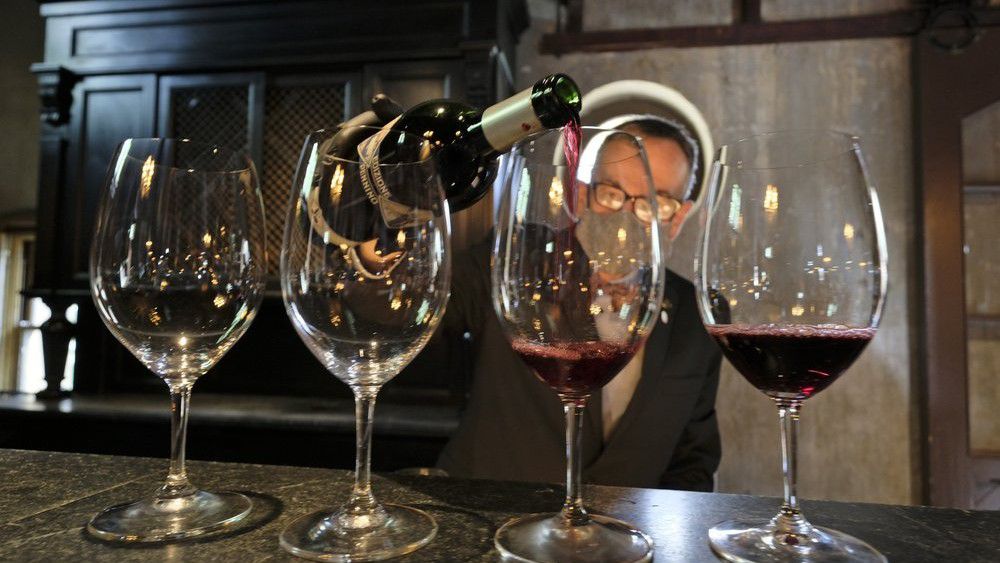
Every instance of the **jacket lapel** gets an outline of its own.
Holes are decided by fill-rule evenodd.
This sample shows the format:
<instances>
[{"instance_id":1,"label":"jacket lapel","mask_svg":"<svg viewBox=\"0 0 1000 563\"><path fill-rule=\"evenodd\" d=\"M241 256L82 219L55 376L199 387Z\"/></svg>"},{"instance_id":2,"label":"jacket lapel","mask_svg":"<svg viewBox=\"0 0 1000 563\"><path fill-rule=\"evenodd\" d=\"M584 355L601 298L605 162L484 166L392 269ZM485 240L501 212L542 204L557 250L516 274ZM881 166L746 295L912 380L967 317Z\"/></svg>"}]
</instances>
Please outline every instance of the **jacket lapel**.
<instances>
[{"instance_id":1,"label":"jacket lapel","mask_svg":"<svg viewBox=\"0 0 1000 563\"><path fill-rule=\"evenodd\" d=\"M587 473L600 473L605 465L612 463L608 458L614 458L616 449L624 447L622 436L628 436L629 428L638 417L645 397L655 397L657 388L660 384L659 380L667 360L667 350L673 325L673 316L674 303L678 302L677 290L671 282L672 273L667 270L665 277L663 301L653 329L645 345L641 376L630 401L616 427L594 462L589 467ZM588 406L589 414L595 418L597 440L601 442L603 434L600 393L595 393ZM667 323L663 322L665 312Z\"/></svg>"},{"instance_id":2,"label":"jacket lapel","mask_svg":"<svg viewBox=\"0 0 1000 563\"><path fill-rule=\"evenodd\" d=\"M678 303L679 298L676 287L672 282L673 273L667 270L665 275L664 294L655 327L645 345L645 355L643 359L642 375L634 396L639 395L639 391L644 383L648 386L655 380L655 376L663 371L667 358L667 352L671 331L674 325L674 304ZM663 322L666 317L667 323ZM627 409L625 414L629 414Z\"/></svg>"}]
</instances>

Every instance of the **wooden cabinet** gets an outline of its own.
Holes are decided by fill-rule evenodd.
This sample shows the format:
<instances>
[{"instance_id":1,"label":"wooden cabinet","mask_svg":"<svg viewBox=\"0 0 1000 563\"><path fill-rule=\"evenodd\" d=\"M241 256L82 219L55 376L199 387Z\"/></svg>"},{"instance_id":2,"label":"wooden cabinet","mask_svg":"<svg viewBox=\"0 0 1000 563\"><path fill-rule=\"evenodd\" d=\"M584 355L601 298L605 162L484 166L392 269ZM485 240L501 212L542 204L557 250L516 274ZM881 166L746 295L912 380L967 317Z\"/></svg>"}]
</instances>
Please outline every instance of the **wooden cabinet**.
<instances>
[{"instance_id":1,"label":"wooden cabinet","mask_svg":"<svg viewBox=\"0 0 1000 563\"><path fill-rule=\"evenodd\" d=\"M45 58L33 68L39 79L43 110L43 125L36 269L30 294L42 297L53 310L54 322L44 330L47 372L51 383L60 380L66 341L77 338L75 392L90 395L142 391L162 392L162 383L139 364L112 338L97 316L87 288L89 249L98 198L110 158L117 144L126 137L177 136L249 149L258 167L265 200L270 270L275 274L292 175L306 133L330 126L363 110L372 93L387 92L405 106L432 97L451 97L484 106L510 93L509 73L502 73L528 20L523 0L388 0L377 2L294 0L86 0L40 2L46 25ZM274 282L253 328L198 386L200 391L280 395L345 396L349 391L321 368L294 334L282 308ZM458 405L463 398L464 367L447 353L401 375L386 398ZM486 197L482 205L456 218L456 247L486 233L492 214ZM66 323L62 312L72 303L81 306L76 327Z\"/></svg>"}]
</instances>

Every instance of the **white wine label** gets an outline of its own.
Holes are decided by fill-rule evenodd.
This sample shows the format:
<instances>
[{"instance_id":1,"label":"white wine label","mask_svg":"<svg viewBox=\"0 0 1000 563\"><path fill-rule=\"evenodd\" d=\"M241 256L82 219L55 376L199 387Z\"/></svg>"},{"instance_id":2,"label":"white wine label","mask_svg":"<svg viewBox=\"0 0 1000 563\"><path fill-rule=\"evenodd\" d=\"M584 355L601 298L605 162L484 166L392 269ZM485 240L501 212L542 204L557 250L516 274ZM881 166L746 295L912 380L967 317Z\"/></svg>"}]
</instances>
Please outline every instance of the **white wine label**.
<instances>
[{"instance_id":1,"label":"white wine label","mask_svg":"<svg viewBox=\"0 0 1000 563\"><path fill-rule=\"evenodd\" d=\"M499 152L505 152L515 143L526 136L544 129L535 113L531 100L532 89L528 88L519 93L488 108L483 112L482 127L484 135L491 146Z\"/></svg>"}]
</instances>

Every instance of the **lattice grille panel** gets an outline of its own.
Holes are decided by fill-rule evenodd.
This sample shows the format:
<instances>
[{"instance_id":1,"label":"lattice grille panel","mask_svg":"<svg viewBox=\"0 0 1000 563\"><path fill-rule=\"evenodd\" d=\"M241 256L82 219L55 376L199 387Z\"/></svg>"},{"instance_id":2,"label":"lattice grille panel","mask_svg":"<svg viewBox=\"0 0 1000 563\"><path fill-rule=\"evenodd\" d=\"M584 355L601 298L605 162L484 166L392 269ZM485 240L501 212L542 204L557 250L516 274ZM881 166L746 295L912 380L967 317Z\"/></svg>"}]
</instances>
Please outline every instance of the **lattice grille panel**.
<instances>
[{"instance_id":1,"label":"lattice grille panel","mask_svg":"<svg viewBox=\"0 0 1000 563\"><path fill-rule=\"evenodd\" d=\"M269 259L269 271L273 276L278 274L279 256L288 202L295 171L304 141L308 134L318 129L334 126L345 119L344 113L346 89L343 83L337 84L290 86L268 86L265 104L265 129L261 179L267 224L267 240Z\"/></svg>"},{"instance_id":2,"label":"lattice grille panel","mask_svg":"<svg viewBox=\"0 0 1000 563\"><path fill-rule=\"evenodd\" d=\"M204 143L214 144L234 149L247 149L249 144L248 121L248 88L245 84L238 86L222 86L179 88L172 90L171 100L173 137L187 138Z\"/></svg>"}]
</instances>

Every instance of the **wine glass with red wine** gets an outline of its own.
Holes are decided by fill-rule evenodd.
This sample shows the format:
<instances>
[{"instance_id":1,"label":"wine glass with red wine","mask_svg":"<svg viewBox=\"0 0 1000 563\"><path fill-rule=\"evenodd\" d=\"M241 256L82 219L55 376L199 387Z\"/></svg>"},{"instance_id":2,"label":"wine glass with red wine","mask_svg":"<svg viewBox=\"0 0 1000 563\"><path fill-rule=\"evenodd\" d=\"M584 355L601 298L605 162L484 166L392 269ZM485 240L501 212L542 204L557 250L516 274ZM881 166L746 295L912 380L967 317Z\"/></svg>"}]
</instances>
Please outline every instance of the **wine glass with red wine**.
<instances>
[{"instance_id":1,"label":"wine glass with red wine","mask_svg":"<svg viewBox=\"0 0 1000 563\"><path fill-rule=\"evenodd\" d=\"M511 520L498 530L494 543L503 556L522 561L644 561L652 558L652 541L632 525L610 517L587 513L581 497L579 438L582 432L583 410L590 395L605 385L629 362L652 328L662 294L661 243L656 210L656 203L644 150L638 139L624 132L570 125L531 136L514 146L500 170L504 190L495 238L492 295L501 326L519 357L560 397L566 415L567 481L565 503L558 514L535 514ZM619 186L625 200L614 206L601 205L595 192L598 184Z\"/></svg>"},{"instance_id":2,"label":"wine glass with red wine","mask_svg":"<svg viewBox=\"0 0 1000 563\"><path fill-rule=\"evenodd\" d=\"M698 259L696 285L704 323L728 359L747 380L775 402L780 416L784 501L778 514L769 521L733 520L720 523L709 531L711 547L721 556L730 561L794 561L798 562L885 561L884 557L865 542L843 533L811 525L799 510L795 487L797 423L802 403L832 384L859 356L876 333L883 308L887 284L885 235L877 197L857 136L826 131L791 131L757 135L722 147L713 168L708 218Z\"/></svg>"}]
</instances>

